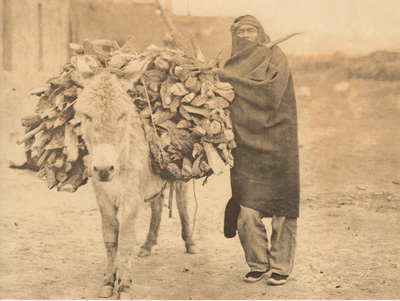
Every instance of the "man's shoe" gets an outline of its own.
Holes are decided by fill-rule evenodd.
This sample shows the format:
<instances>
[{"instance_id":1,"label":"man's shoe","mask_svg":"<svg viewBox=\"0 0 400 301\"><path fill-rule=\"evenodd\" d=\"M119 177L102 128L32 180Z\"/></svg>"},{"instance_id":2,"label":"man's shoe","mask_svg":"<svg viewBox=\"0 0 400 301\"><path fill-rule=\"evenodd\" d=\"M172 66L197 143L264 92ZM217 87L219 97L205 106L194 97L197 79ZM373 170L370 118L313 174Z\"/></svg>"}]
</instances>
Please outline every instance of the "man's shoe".
<instances>
[{"instance_id":1,"label":"man's shoe","mask_svg":"<svg viewBox=\"0 0 400 301\"><path fill-rule=\"evenodd\" d=\"M252 271L248 273L247 273L244 278L244 281L248 283L253 283L261 280L264 275L267 272L262 272Z\"/></svg>"},{"instance_id":2,"label":"man's shoe","mask_svg":"<svg viewBox=\"0 0 400 301\"><path fill-rule=\"evenodd\" d=\"M276 273L272 273L271 277L267 280L267 284L270 285L282 285L286 283L288 276L286 275L281 275Z\"/></svg>"}]
</instances>

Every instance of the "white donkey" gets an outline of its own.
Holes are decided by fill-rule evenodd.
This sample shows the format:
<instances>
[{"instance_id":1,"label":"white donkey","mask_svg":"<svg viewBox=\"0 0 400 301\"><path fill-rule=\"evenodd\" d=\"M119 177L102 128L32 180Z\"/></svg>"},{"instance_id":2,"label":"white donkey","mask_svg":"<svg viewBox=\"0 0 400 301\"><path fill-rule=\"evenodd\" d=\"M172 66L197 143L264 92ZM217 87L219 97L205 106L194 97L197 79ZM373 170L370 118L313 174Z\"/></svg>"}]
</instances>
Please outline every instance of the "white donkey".
<instances>
[{"instance_id":1,"label":"white donkey","mask_svg":"<svg viewBox=\"0 0 400 301\"><path fill-rule=\"evenodd\" d=\"M163 203L164 190L167 182L152 171L149 146L145 136L144 127L151 127L147 122L143 122L123 85L114 74L103 72L85 80L85 86L75 105L76 114L81 117L83 138L89 151L89 168L92 175L92 183L101 215L104 241L108 259L108 263L105 271L103 284L100 290L99 296L106 298L113 294L114 284L118 284L118 297L122 299L129 298L132 279L130 274L131 264L135 244L135 224L141 205L147 200L151 202L151 218L150 227L146 241L140 248L139 256L144 257L150 255L151 249L157 242ZM176 199L182 225L182 236L188 253L195 253L196 248L192 238L187 209L186 184L177 180L176 185Z\"/></svg>"}]
</instances>

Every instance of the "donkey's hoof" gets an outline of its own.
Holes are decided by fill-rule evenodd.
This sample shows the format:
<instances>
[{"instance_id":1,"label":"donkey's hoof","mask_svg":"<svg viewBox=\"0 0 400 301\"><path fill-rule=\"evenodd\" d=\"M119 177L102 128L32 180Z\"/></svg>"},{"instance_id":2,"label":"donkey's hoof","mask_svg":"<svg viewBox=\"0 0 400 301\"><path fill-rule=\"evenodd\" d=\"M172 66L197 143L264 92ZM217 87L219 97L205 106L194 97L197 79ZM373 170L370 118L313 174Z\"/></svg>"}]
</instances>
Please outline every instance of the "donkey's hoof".
<instances>
[{"instance_id":1,"label":"donkey's hoof","mask_svg":"<svg viewBox=\"0 0 400 301\"><path fill-rule=\"evenodd\" d=\"M131 297L130 292L123 291L119 293L118 299L121 300L131 300Z\"/></svg>"},{"instance_id":2,"label":"donkey's hoof","mask_svg":"<svg viewBox=\"0 0 400 301\"><path fill-rule=\"evenodd\" d=\"M98 296L101 298L108 298L112 296L113 292L113 286L109 285L103 285L102 287L101 285L100 291Z\"/></svg>"},{"instance_id":3,"label":"donkey's hoof","mask_svg":"<svg viewBox=\"0 0 400 301\"><path fill-rule=\"evenodd\" d=\"M196 254L197 252L197 248L195 244L189 244L191 245L187 245L186 248L188 254Z\"/></svg>"},{"instance_id":4,"label":"donkey's hoof","mask_svg":"<svg viewBox=\"0 0 400 301\"><path fill-rule=\"evenodd\" d=\"M141 246L141 247L138 254L139 257L143 257L150 256L151 254L151 249L147 248L148 247Z\"/></svg>"}]
</instances>

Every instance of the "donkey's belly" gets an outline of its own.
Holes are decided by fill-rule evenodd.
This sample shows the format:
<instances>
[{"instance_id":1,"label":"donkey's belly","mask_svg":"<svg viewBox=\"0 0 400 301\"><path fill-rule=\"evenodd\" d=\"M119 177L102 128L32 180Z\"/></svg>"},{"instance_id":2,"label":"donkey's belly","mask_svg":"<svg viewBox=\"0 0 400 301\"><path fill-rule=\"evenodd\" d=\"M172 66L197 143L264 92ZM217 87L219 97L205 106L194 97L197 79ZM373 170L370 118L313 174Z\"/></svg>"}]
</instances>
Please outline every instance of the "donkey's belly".
<instances>
[{"instance_id":1,"label":"donkey's belly","mask_svg":"<svg viewBox=\"0 0 400 301\"><path fill-rule=\"evenodd\" d=\"M153 174L147 179L142 179L142 182L140 186L139 190L141 190L140 194L141 194L144 200L148 200L159 194L164 190L167 183L167 181L162 179L157 175Z\"/></svg>"}]
</instances>

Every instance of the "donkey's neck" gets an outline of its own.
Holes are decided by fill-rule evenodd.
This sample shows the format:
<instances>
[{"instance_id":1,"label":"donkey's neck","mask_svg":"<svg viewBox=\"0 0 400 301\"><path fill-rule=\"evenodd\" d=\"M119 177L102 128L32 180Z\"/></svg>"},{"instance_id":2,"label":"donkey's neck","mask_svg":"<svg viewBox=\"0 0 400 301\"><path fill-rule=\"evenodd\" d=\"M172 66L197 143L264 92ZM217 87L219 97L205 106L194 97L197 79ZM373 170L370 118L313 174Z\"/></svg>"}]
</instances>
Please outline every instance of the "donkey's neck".
<instances>
[{"instance_id":1,"label":"donkey's neck","mask_svg":"<svg viewBox=\"0 0 400 301\"><path fill-rule=\"evenodd\" d=\"M132 170L135 172L147 172L147 168L149 151L149 146L144 131L142 122L139 116L135 114L131 120L130 125L127 129L128 133L127 134L128 141L124 141L124 145L122 147L122 151L120 156L119 163L121 167L121 173L124 174L127 172L132 172Z\"/></svg>"}]
</instances>

